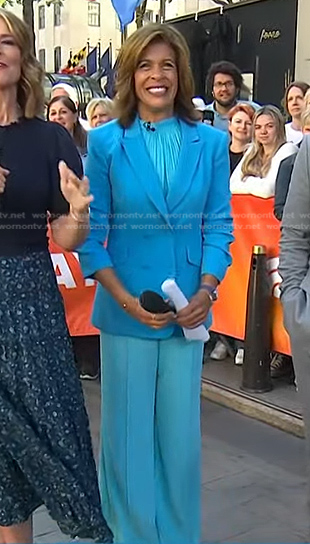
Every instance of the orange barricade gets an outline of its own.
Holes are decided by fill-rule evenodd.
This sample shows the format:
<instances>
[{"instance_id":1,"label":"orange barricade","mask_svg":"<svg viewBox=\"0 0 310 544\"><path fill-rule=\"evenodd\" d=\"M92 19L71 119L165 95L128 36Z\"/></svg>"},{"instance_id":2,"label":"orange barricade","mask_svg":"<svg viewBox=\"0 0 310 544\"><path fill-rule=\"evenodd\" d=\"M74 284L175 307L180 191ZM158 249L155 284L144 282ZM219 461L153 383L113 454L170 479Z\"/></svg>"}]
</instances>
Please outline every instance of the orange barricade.
<instances>
[{"instance_id":1,"label":"orange barricade","mask_svg":"<svg viewBox=\"0 0 310 544\"><path fill-rule=\"evenodd\" d=\"M235 240L231 247L233 262L219 288L219 301L214 305L212 330L240 339L244 339L246 310L246 298L252 250L252 246L256 244L265 245L267 249L268 267L272 288L272 314L271 318L272 326L272 346L274 350L284 353L290 353L289 339L283 325L283 317L281 304L279 298L279 286L281 279L278 272L280 227L280 223L273 216L274 198L267 199L246 195L232 195L232 211L234 219L234 229Z\"/></svg>"},{"instance_id":2,"label":"orange barricade","mask_svg":"<svg viewBox=\"0 0 310 544\"><path fill-rule=\"evenodd\" d=\"M59 288L63 297L65 308L67 322L71 336L82 336L98 334L99 332L91 323L91 315L95 291L95 282L92 280L84 280L79 263L78 254L65 252L50 240L49 247Z\"/></svg>"}]
</instances>

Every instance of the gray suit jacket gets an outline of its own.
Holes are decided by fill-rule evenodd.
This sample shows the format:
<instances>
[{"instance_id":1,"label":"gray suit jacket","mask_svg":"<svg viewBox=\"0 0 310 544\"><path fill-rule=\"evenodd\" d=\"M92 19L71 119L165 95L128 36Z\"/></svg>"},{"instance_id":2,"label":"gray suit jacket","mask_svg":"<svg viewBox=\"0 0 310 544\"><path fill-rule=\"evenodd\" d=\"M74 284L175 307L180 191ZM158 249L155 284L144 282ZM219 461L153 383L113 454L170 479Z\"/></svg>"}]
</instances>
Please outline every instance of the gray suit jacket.
<instances>
[{"instance_id":1,"label":"gray suit jacket","mask_svg":"<svg viewBox=\"0 0 310 544\"><path fill-rule=\"evenodd\" d=\"M282 301L285 307L286 301L293 299L298 293L301 288L310 293L310 271L309 267L310 249L310 136L305 136L299 152L295 162L290 186L282 220L282 231L280 247L280 262L279 271L282 277L283 281L281 288L282 294Z\"/></svg>"},{"instance_id":2,"label":"gray suit jacket","mask_svg":"<svg viewBox=\"0 0 310 544\"><path fill-rule=\"evenodd\" d=\"M302 405L309 450L310 448L310 305L310 269L309 265L310 255L310 136L305 136L299 152L296 159L282 221L282 232L280 246L280 262L279 271L283 280L281 288L282 294L281 298L284 311L284 322L290 336L291 346L299 396ZM308 465L310 460L310 456L308 456Z\"/></svg>"}]
</instances>

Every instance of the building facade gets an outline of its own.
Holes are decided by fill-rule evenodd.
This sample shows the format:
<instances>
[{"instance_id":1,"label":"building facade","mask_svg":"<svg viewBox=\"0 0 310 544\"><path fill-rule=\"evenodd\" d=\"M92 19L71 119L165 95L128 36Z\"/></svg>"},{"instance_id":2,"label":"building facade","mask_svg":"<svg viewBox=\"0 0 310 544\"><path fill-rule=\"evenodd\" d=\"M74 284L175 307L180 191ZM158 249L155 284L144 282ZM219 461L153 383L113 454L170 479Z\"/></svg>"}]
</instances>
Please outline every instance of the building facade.
<instances>
[{"instance_id":1,"label":"building facade","mask_svg":"<svg viewBox=\"0 0 310 544\"><path fill-rule=\"evenodd\" d=\"M63 0L62 5L58 3L50 3L43 0L34 3L35 11L36 49L38 58L46 71L51 72L57 72L66 65L71 54L76 54L86 46L90 50L100 44L101 54L112 44L112 55L116 56L121 43L121 34L118 20L110 0Z\"/></svg>"},{"instance_id":2,"label":"building facade","mask_svg":"<svg viewBox=\"0 0 310 544\"><path fill-rule=\"evenodd\" d=\"M90 49L100 44L101 55L111 45L113 62L115 60L121 45L121 32L118 18L110 0L62 0L58 3L45 0L34 1L36 44L37 56L46 72L56 72L65 67L70 56L79 52L85 45ZM165 16L167 20L182 16L191 13L213 9L216 5L213 0L166 0ZM160 0L148 0L144 22L159 22L159 12ZM16 4L8 8L21 17L21 6ZM135 21L128 26L128 35L136 29Z\"/></svg>"},{"instance_id":3,"label":"building facade","mask_svg":"<svg viewBox=\"0 0 310 544\"><path fill-rule=\"evenodd\" d=\"M122 39L119 21L110 0L62 0L62 4L42 0L34 1L35 19L36 47L37 55L42 65L47 72L57 72L66 65L72 51L73 55L88 45L90 50L99 44L102 55L111 43L112 61L116 59ZM310 16L310 0L297 0L298 14L296 40L296 57L295 74L298 79L310 80L310 56L308 34L308 23ZM166 0L165 15L167 21L190 14L217 9L216 5L213 0ZM159 21L159 12L160 0L148 0L147 8L145 16L145 23ZM22 15L21 5L15 4L7 8L15 12L18 16ZM128 28L129 35L137 28L134 21ZM243 5L244 0L233 0L235 5Z\"/></svg>"}]
</instances>

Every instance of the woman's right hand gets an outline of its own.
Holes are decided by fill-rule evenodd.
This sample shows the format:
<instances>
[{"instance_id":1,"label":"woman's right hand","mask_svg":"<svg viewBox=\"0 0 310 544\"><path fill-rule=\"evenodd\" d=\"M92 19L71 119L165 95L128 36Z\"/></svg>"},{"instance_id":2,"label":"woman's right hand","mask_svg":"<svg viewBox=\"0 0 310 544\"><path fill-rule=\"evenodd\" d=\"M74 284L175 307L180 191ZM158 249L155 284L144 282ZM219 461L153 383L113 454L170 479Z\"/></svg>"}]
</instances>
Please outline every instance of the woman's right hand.
<instances>
[{"instance_id":1,"label":"woman's right hand","mask_svg":"<svg viewBox=\"0 0 310 544\"><path fill-rule=\"evenodd\" d=\"M5 190L6 180L7 176L9 175L10 171L0 166L0 195L2 192L3 194Z\"/></svg>"},{"instance_id":2,"label":"woman's right hand","mask_svg":"<svg viewBox=\"0 0 310 544\"><path fill-rule=\"evenodd\" d=\"M125 311L132 317L141 323L146 325L154 329L159 329L163 328L171 323L175 321L175 315L173 312L161 313L152 313L147 311L143 309L139 302L139 298L132 297L131 298L126 305Z\"/></svg>"}]
</instances>

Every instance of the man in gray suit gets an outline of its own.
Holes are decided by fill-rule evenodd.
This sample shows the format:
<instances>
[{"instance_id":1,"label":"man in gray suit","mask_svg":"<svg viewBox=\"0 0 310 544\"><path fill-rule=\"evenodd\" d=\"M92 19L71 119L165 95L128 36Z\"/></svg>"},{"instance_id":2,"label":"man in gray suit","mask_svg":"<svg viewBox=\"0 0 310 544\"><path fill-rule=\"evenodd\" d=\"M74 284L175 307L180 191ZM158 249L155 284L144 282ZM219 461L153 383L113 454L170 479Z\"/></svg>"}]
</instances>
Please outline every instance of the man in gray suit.
<instances>
[{"instance_id":1,"label":"man in gray suit","mask_svg":"<svg viewBox=\"0 0 310 544\"><path fill-rule=\"evenodd\" d=\"M305 135L296 159L291 182L282 220L282 231L280 247L280 262L279 271L283 280L281 287L281 299L284 310L284 323L290 336L292 353L299 396L302 407L307 437L309 477L310 475L310 135Z\"/></svg>"}]
</instances>

